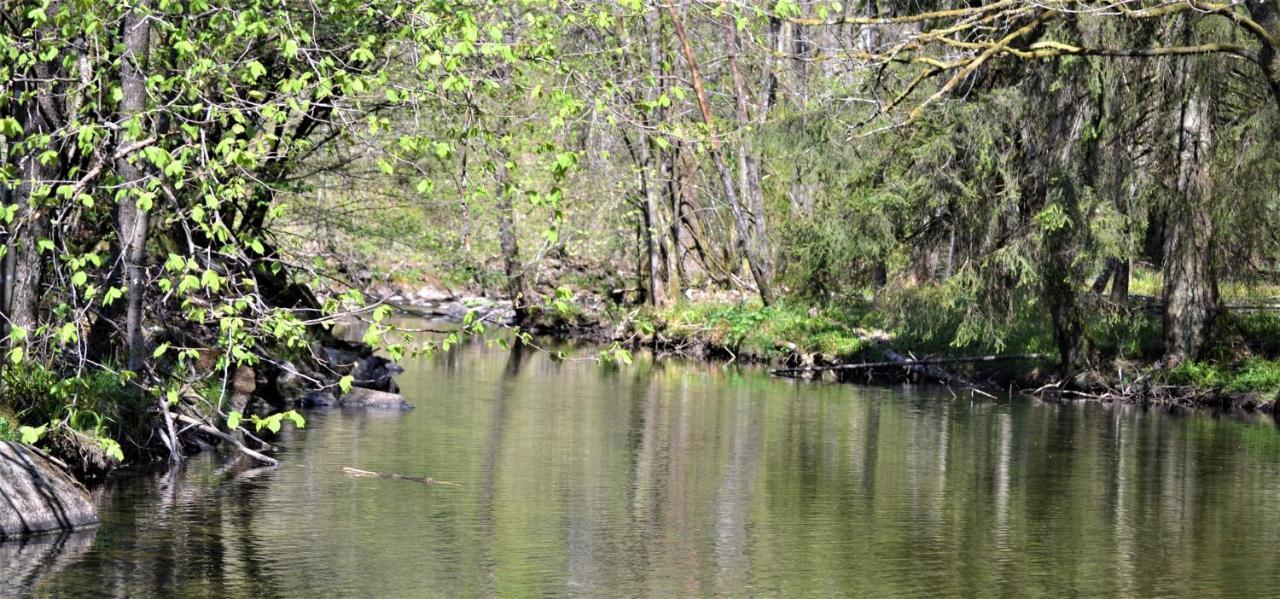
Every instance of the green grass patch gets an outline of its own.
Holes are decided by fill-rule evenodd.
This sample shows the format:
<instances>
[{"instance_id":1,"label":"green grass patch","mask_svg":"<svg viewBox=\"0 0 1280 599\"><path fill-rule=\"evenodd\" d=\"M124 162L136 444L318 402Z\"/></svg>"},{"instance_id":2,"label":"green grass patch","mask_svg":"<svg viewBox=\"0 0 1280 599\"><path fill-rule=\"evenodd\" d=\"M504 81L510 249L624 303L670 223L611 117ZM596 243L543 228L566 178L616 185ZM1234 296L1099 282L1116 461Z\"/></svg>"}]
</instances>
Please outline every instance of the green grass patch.
<instances>
[{"instance_id":1,"label":"green grass patch","mask_svg":"<svg viewBox=\"0 0 1280 599\"><path fill-rule=\"evenodd\" d=\"M662 323L661 329L664 334L678 338L699 338L731 349L736 352L746 351L764 356L774 355L782 352L780 345L789 343L806 353L819 352L838 357L848 357L858 353L866 347L858 328L846 320L847 315L816 310L811 313L808 309L787 305L763 306L756 301L740 304L715 303L681 304L659 311L652 316L655 323Z\"/></svg>"},{"instance_id":2,"label":"green grass patch","mask_svg":"<svg viewBox=\"0 0 1280 599\"><path fill-rule=\"evenodd\" d=\"M1280 362L1261 358L1250 358L1233 365L1200 361L1183 363L1165 373L1165 380L1168 384L1191 386L1207 389L1218 389L1230 392L1249 392L1265 394L1272 394L1280 392Z\"/></svg>"}]
</instances>

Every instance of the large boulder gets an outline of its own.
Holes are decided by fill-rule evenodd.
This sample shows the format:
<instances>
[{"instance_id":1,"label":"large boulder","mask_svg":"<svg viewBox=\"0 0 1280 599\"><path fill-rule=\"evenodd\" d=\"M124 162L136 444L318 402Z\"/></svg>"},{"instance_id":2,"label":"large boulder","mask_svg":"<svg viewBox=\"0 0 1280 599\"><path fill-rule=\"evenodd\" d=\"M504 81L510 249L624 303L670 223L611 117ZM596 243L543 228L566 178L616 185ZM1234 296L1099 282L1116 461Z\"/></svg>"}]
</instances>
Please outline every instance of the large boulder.
<instances>
[{"instance_id":1,"label":"large boulder","mask_svg":"<svg viewBox=\"0 0 1280 599\"><path fill-rule=\"evenodd\" d=\"M338 398L338 405L342 407L350 407L407 410L413 408L401 394L380 391L358 387L352 387L349 391Z\"/></svg>"},{"instance_id":2,"label":"large boulder","mask_svg":"<svg viewBox=\"0 0 1280 599\"><path fill-rule=\"evenodd\" d=\"M327 367L339 376L349 374L353 377L355 386L391 393L399 393L399 388L393 378L404 370L387 358L374 355L372 349L368 345L339 340L334 340L321 347L321 355Z\"/></svg>"},{"instance_id":3,"label":"large boulder","mask_svg":"<svg viewBox=\"0 0 1280 599\"><path fill-rule=\"evenodd\" d=\"M31 448L13 442L0 442L0 540L12 539L36 534L70 530L94 525L99 522L89 493L75 480L53 462Z\"/></svg>"},{"instance_id":4,"label":"large boulder","mask_svg":"<svg viewBox=\"0 0 1280 599\"><path fill-rule=\"evenodd\" d=\"M358 361L352 374L355 386L390 393L399 393L399 387L393 377L403 372L403 368L386 358L379 356L367 356Z\"/></svg>"}]
</instances>

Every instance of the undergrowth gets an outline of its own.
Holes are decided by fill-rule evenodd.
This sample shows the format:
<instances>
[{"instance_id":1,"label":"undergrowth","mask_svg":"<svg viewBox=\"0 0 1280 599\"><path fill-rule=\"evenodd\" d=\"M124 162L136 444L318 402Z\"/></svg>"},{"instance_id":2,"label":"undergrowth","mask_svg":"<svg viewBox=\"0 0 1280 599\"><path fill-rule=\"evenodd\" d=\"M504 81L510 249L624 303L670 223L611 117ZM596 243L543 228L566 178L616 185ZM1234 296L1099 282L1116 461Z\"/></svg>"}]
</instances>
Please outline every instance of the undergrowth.
<instances>
[{"instance_id":1,"label":"undergrowth","mask_svg":"<svg viewBox=\"0 0 1280 599\"><path fill-rule=\"evenodd\" d=\"M796 350L808 353L818 352L834 357L850 357L864 349L865 343L856 325L838 313L816 310L810 312L803 308L784 304L765 307L755 301L741 304L713 303L681 304L639 317L650 326L660 329L663 334L678 341L696 338L738 352L746 352L762 356L770 356L790 351L786 344L794 344Z\"/></svg>"}]
</instances>

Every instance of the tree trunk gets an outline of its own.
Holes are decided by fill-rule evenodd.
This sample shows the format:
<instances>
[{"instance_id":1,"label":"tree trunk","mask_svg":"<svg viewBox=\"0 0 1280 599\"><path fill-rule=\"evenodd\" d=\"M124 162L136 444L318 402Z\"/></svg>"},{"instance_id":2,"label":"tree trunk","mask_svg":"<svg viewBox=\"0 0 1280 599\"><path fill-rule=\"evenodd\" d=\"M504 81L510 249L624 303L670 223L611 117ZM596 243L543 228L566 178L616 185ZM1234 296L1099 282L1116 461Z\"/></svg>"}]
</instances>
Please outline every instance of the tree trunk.
<instances>
[{"instance_id":1,"label":"tree trunk","mask_svg":"<svg viewBox=\"0 0 1280 599\"><path fill-rule=\"evenodd\" d=\"M1212 322L1217 306L1217 285L1213 262L1214 209L1209 152L1211 148L1211 100L1201 84L1188 82L1180 120L1180 133L1177 193L1171 200L1166 217L1163 261L1164 281L1163 289L1165 358L1170 366L1197 358L1208 340ZM1184 67L1183 77L1189 79L1193 76L1189 67Z\"/></svg>"},{"instance_id":2,"label":"tree trunk","mask_svg":"<svg viewBox=\"0 0 1280 599\"><path fill-rule=\"evenodd\" d=\"M514 208L511 196L513 191L509 175L505 153L500 152L497 156L495 175L497 186L497 214L499 230L499 238L506 277L508 296L513 305L515 325L523 327L530 323L532 294L529 289L521 262L518 244L514 228Z\"/></svg>"},{"instance_id":3,"label":"tree trunk","mask_svg":"<svg viewBox=\"0 0 1280 599\"><path fill-rule=\"evenodd\" d=\"M143 169L123 155L116 163L116 170L128 192L121 199L116 212L118 230L120 237L120 256L127 290L125 319L128 350L128 370L138 372L146 353L145 339L142 330L146 272L145 264L149 214L138 203L145 174ZM142 0L124 17L124 52L121 58L121 93L120 111L122 121L142 118L146 99L146 87L144 65L148 51L149 29L145 14L150 3L146 0ZM120 145L124 146L130 141L122 128Z\"/></svg>"},{"instance_id":4,"label":"tree trunk","mask_svg":"<svg viewBox=\"0 0 1280 599\"><path fill-rule=\"evenodd\" d=\"M0 232L0 338L7 336L10 303L14 250L11 240L10 228L6 225ZM0 164L8 166L12 158L11 151L11 140L0 135ZM13 190L10 184L0 185L0 208L5 208L13 203Z\"/></svg>"},{"instance_id":5,"label":"tree trunk","mask_svg":"<svg viewBox=\"0 0 1280 599\"><path fill-rule=\"evenodd\" d=\"M713 118L699 69L685 30L677 12L669 0L665 6L670 16L686 62L689 68L694 89L702 117L710 138L710 153L732 213L740 249L746 257L749 267L756 282L762 302L767 305L773 302L773 296L768 266L763 257L758 255L752 241L752 231L732 175L725 161L719 139L715 131Z\"/></svg>"},{"instance_id":6,"label":"tree trunk","mask_svg":"<svg viewBox=\"0 0 1280 599\"><path fill-rule=\"evenodd\" d=\"M50 191L51 168L36 159L40 152L29 149L19 158L22 180L15 189L13 200L19 207L13 224L14 228L10 241L13 248L10 275L9 317L11 324L32 333L38 324L38 310L44 259L40 254L39 242L48 237L48 218L43 209L42 204ZM47 96L52 90L45 84L35 90L36 97L27 103L20 112L24 131L28 138L51 132L52 128L49 118L40 107L52 103L39 100L41 96Z\"/></svg>"},{"instance_id":7,"label":"tree trunk","mask_svg":"<svg viewBox=\"0 0 1280 599\"><path fill-rule=\"evenodd\" d=\"M1111 302L1117 304L1123 304L1128 301L1130 277L1130 258L1118 259L1112 273L1112 277L1111 288L1109 297Z\"/></svg>"},{"instance_id":8,"label":"tree trunk","mask_svg":"<svg viewBox=\"0 0 1280 599\"><path fill-rule=\"evenodd\" d=\"M645 15L648 43L648 70L655 83L646 90L647 99L654 107L651 112L642 116L648 125L640 146L641 163L641 184L643 196L643 227L642 236L646 255L644 269L647 273L647 289L646 300L650 305L663 306L670 302L663 276L662 249L665 227L662 223L659 180L663 176L661 163L662 151L656 142L657 127L663 120L663 112L657 101L662 93L662 58L660 48L659 14L651 11Z\"/></svg>"},{"instance_id":9,"label":"tree trunk","mask_svg":"<svg viewBox=\"0 0 1280 599\"><path fill-rule=\"evenodd\" d=\"M646 160L647 164L642 166L641 183L643 194L643 219L641 232L645 257L643 267L647 274L646 278L647 288L646 299L649 304L656 306L666 305L668 300L662 275L661 254L659 246L662 227L659 223L659 203L654 174L652 152L645 152L648 156Z\"/></svg>"},{"instance_id":10,"label":"tree trunk","mask_svg":"<svg viewBox=\"0 0 1280 599\"><path fill-rule=\"evenodd\" d=\"M750 136L753 122L748 103L749 93L745 86L737 58L741 51L741 41L731 20L726 18L723 25L725 30L729 64L734 90L736 113L741 129L739 150L740 154L740 191L750 213L751 233L748 243L754 255L753 276L758 269L767 283L759 284L760 275L756 276L763 302L767 305L774 301L772 288L773 270L770 239L764 207L759 158L755 155ZM772 54L766 54L763 79L760 89L755 125L763 125L770 107L775 82L772 75ZM770 24L771 37L775 40L768 46L780 51L776 46L780 24L775 18Z\"/></svg>"},{"instance_id":11,"label":"tree trunk","mask_svg":"<svg viewBox=\"0 0 1280 599\"><path fill-rule=\"evenodd\" d=\"M1044 243L1047 253L1043 265L1041 296L1048 310L1056 344L1060 354L1060 367L1062 375L1073 376L1088 367L1089 348L1084 331L1084 323L1077 297L1078 278L1075 269L1075 258L1080 248L1079 237L1087 226L1083 220L1075 186L1068 182L1059 182L1060 188L1059 204L1068 220L1065 224L1046 233ZM1044 195L1043 206L1048 204L1048 177L1036 192ZM1063 161L1070 160L1069 154Z\"/></svg>"}]
</instances>

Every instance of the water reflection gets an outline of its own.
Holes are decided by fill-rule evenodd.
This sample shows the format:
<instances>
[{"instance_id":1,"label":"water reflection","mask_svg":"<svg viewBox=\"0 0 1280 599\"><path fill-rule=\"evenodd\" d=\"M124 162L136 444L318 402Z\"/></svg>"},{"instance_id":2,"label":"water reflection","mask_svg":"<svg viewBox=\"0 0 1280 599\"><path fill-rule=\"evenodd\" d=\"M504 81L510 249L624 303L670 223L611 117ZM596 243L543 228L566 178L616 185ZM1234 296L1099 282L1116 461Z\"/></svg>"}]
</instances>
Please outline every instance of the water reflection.
<instances>
[{"instance_id":1,"label":"water reflection","mask_svg":"<svg viewBox=\"0 0 1280 599\"><path fill-rule=\"evenodd\" d=\"M308 427L281 440L288 452L280 469L249 471L211 459L197 460L179 472L117 479L103 492L103 525L95 538L58 547L52 567L2 577L11 584L46 595L321 596L474 596L507 595L647 596L838 595L1130 595L1269 594L1279 585L1280 437L1271 423L1177 416L1128 407L975 399L923 388L885 389L791 382L720 366L639 360L631 369L613 369L582 362L555 364L540 353L503 351L475 343L410 366L400 382L418 409L407 413L316 412ZM431 487L389 480L344 478L341 466L452 480L460 487Z\"/></svg>"},{"instance_id":2,"label":"water reflection","mask_svg":"<svg viewBox=\"0 0 1280 599\"><path fill-rule=\"evenodd\" d=\"M95 538L95 530L88 530L0 543L0 597L16 596L32 588L42 580L76 562L90 550Z\"/></svg>"}]
</instances>

